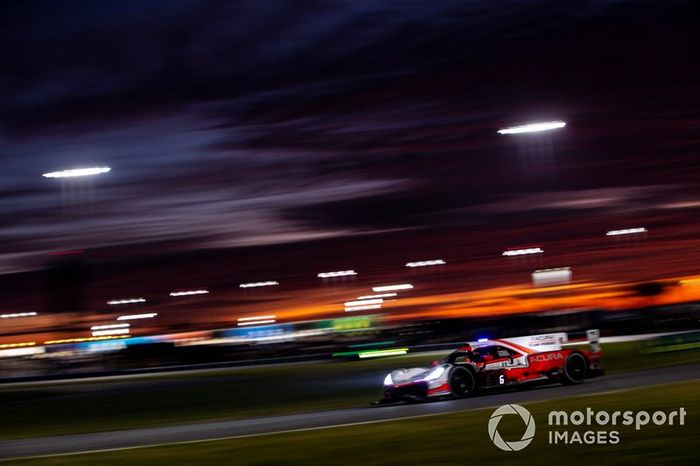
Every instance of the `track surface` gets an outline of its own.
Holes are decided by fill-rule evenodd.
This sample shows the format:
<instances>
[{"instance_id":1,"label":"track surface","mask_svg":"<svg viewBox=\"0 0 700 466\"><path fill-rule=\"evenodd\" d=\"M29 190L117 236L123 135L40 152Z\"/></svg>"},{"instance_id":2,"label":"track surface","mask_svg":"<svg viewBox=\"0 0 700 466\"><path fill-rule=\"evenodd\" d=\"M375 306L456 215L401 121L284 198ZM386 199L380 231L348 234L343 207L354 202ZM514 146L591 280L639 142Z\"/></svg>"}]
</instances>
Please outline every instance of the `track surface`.
<instances>
[{"instance_id":1,"label":"track surface","mask_svg":"<svg viewBox=\"0 0 700 466\"><path fill-rule=\"evenodd\" d=\"M52 455L134 447L252 435L256 435L295 430L323 428L356 423L379 422L389 420L462 411L497 406L508 403L526 403L637 388L647 386L700 379L700 364L683 365L610 375L588 380L583 385L562 387L557 385L541 387L526 391L515 391L491 393L467 399L430 402L416 404L352 408L234 420L94 433L2 441L0 443L0 459Z\"/></svg>"}]
</instances>

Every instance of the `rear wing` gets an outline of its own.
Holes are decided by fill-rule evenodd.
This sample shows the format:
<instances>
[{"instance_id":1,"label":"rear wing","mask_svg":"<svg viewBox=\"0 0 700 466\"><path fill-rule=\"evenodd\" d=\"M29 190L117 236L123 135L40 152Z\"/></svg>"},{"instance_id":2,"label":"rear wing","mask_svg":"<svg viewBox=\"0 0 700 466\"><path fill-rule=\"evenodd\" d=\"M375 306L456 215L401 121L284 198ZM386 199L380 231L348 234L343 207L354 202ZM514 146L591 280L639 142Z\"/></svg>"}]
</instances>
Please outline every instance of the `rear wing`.
<instances>
[{"instance_id":1,"label":"rear wing","mask_svg":"<svg viewBox=\"0 0 700 466\"><path fill-rule=\"evenodd\" d=\"M598 329L591 329L586 331L585 340L581 339L570 339L567 333L563 332L517 337L499 339L493 341L505 343L529 353L534 353L548 351L554 351L561 350L563 346L579 345L589 343L591 351L596 352L601 352L600 340L600 333Z\"/></svg>"},{"instance_id":2,"label":"rear wing","mask_svg":"<svg viewBox=\"0 0 700 466\"><path fill-rule=\"evenodd\" d=\"M596 353L601 352L600 335L600 331L597 329L590 329L585 331L585 337L580 337L569 339L569 341L562 346L579 346L583 345L588 344L591 352Z\"/></svg>"},{"instance_id":3,"label":"rear wing","mask_svg":"<svg viewBox=\"0 0 700 466\"><path fill-rule=\"evenodd\" d=\"M494 341L506 343L527 353L533 353L547 351L553 351L560 350L563 344L568 343L568 336L565 332L555 333L507 338L495 340Z\"/></svg>"},{"instance_id":4,"label":"rear wing","mask_svg":"<svg viewBox=\"0 0 700 466\"><path fill-rule=\"evenodd\" d=\"M601 352L601 346L599 341L600 339L600 331L597 329L591 329L586 331L586 338L590 346L592 352Z\"/></svg>"}]
</instances>

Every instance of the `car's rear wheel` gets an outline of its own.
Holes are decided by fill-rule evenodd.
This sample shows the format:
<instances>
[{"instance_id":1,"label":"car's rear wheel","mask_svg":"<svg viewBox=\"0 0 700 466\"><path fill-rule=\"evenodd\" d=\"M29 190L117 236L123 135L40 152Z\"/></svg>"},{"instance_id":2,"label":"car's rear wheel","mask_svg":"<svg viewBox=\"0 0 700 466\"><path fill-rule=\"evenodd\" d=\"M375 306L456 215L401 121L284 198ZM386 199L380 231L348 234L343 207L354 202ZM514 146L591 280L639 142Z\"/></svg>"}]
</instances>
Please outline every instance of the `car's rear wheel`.
<instances>
[{"instance_id":1,"label":"car's rear wheel","mask_svg":"<svg viewBox=\"0 0 700 466\"><path fill-rule=\"evenodd\" d=\"M575 352L570 354L567 358L564 365L564 371L562 379L562 383L566 385L580 384L584 382L588 369L588 363L583 354Z\"/></svg>"},{"instance_id":2,"label":"car's rear wheel","mask_svg":"<svg viewBox=\"0 0 700 466\"><path fill-rule=\"evenodd\" d=\"M449 387L454 397L459 398L464 398L472 395L476 390L476 378L472 370L461 367L454 367L451 371L449 378Z\"/></svg>"}]
</instances>

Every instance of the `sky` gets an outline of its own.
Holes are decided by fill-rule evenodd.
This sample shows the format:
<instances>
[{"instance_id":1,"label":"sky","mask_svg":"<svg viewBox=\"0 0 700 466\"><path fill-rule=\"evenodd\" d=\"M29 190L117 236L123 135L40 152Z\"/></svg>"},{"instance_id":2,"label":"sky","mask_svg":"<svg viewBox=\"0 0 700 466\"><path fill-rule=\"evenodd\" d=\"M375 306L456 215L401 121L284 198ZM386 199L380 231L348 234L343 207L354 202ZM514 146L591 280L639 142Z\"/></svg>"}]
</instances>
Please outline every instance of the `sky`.
<instances>
[{"instance_id":1,"label":"sky","mask_svg":"<svg viewBox=\"0 0 700 466\"><path fill-rule=\"evenodd\" d=\"M368 235L379 235L389 248L394 234L430 232L431 237L460 251L465 236L483 252L532 241L559 241L642 224L673 229L677 240L693 233L700 210L700 132L700 43L697 39L698 9L692 2L604 1L579 2L459 1L301 1L89 1L5 1L0 8L0 154L4 171L0 181L0 274L45 267L49 251L115 249L122 258L192 251L340 239L360 250ZM543 120L566 120L566 129L541 135L503 136L495 131L505 126ZM84 166L110 166L112 171L95 179L64 181L42 178L41 173Z\"/></svg>"}]
</instances>

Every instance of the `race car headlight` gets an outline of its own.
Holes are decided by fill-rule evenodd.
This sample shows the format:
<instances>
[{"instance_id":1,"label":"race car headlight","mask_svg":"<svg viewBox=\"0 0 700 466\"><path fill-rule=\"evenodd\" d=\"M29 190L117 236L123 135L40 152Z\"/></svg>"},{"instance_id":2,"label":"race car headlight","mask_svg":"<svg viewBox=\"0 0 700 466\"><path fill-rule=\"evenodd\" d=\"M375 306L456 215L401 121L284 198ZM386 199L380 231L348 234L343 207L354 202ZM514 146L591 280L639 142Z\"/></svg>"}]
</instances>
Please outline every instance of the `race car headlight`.
<instances>
[{"instance_id":1,"label":"race car headlight","mask_svg":"<svg viewBox=\"0 0 700 466\"><path fill-rule=\"evenodd\" d=\"M444 372L444 368L442 366L438 366L440 367L435 368L432 372L425 377L424 376L423 381L430 381L438 379L443 373Z\"/></svg>"},{"instance_id":2,"label":"race car headlight","mask_svg":"<svg viewBox=\"0 0 700 466\"><path fill-rule=\"evenodd\" d=\"M384 380L384 385L392 385L393 383L392 376L391 378L391 373L388 373Z\"/></svg>"}]
</instances>

